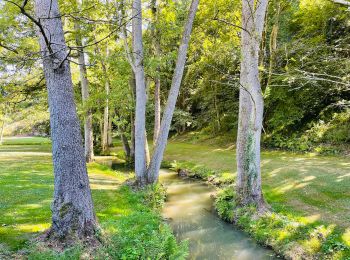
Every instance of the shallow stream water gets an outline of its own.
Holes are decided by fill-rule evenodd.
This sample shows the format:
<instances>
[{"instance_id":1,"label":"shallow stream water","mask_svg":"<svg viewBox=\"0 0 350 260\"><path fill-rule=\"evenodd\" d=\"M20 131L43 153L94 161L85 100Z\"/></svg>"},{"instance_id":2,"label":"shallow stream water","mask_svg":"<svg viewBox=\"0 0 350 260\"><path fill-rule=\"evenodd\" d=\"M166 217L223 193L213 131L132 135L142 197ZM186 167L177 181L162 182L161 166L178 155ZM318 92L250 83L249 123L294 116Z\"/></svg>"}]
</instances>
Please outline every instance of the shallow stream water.
<instances>
[{"instance_id":1,"label":"shallow stream water","mask_svg":"<svg viewBox=\"0 0 350 260\"><path fill-rule=\"evenodd\" d=\"M178 239L189 239L190 259L211 259L215 260L228 259L247 260L274 259L278 259L271 250L265 248L259 245L255 242L246 234L236 228L231 224L225 222L218 217L213 211L213 201L210 195L215 192L214 187L209 186L202 182L194 180L179 178L176 173L162 170L160 176L160 181L166 186L168 195L163 211L163 216L169 220L169 223Z\"/></svg>"}]
</instances>

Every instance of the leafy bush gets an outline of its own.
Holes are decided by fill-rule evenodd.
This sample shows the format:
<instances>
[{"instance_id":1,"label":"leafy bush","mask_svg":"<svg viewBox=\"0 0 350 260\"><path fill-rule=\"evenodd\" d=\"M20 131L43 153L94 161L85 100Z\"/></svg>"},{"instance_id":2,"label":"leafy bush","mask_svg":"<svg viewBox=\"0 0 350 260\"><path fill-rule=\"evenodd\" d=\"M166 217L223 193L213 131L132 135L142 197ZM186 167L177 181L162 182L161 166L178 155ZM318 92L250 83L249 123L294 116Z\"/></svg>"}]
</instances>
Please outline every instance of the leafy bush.
<instances>
[{"instance_id":1,"label":"leafy bush","mask_svg":"<svg viewBox=\"0 0 350 260\"><path fill-rule=\"evenodd\" d=\"M163 223L159 216L151 212L139 212L124 218L118 222L118 231L111 239L111 240L103 251L103 255L107 255L111 259L184 259L187 255L187 245L185 242L178 245L170 227Z\"/></svg>"},{"instance_id":2,"label":"leafy bush","mask_svg":"<svg viewBox=\"0 0 350 260\"><path fill-rule=\"evenodd\" d=\"M317 123L314 123L311 128L307 131L305 135L309 136L313 143L318 143L323 142L336 144L344 142L350 142L350 109L345 112L341 113L335 113L330 121L326 122L321 120Z\"/></svg>"},{"instance_id":3,"label":"leafy bush","mask_svg":"<svg viewBox=\"0 0 350 260\"><path fill-rule=\"evenodd\" d=\"M214 205L217 212L220 217L221 218L225 220L225 221L232 222L233 220L234 214L233 216L235 204L234 199L234 190L232 186L228 186L220 190L219 191L216 196Z\"/></svg>"},{"instance_id":4,"label":"leafy bush","mask_svg":"<svg viewBox=\"0 0 350 260\"><path fill-rule=\"evenodd\" d=\"M311 224L303 222L301 218L290 216L275 212L270 212L263 215L258 215L254 206L239 207L235 207L235 195L233 187L228 186L218 191L215 201L215 208L221 218L227 221L233 222L251 235L254 239L260 243L272 247L278 253L292 259L349 259L350 255L350 247L346 245L341 236L341 232L336 229L332 225L326 226L321 223L317 222Z\"/></svg>"}]
</instances>

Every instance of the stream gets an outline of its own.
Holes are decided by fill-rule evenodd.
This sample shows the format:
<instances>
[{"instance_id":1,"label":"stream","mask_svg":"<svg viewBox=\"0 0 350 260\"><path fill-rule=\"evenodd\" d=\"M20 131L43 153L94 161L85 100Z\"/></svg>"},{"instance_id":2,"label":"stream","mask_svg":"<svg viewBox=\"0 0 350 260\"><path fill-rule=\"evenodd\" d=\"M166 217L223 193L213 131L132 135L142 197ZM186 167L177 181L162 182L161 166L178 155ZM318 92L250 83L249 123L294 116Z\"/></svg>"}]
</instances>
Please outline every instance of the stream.
<instances>
[{"instance_id":1,"label":"stream","mask_svg":"<svg viewBox=\"0 0 350 260\"><path fill-rule=\"evenodd\" d=\"M246 234L236 228L231 224L225 222L218 217L213 211L213 199L209 196L215 192L215 188L208 185L202 182L186 178L179 178L176 172L162 170L160 176L160 182L164 184L167 189L168 196L163 211L163 216L168 219L171 226L177 238L181 240L188 239L190 252L190 259L234 259L241 260L278 259L272 251L259 245Z\"/></svg>"}]
</instances>

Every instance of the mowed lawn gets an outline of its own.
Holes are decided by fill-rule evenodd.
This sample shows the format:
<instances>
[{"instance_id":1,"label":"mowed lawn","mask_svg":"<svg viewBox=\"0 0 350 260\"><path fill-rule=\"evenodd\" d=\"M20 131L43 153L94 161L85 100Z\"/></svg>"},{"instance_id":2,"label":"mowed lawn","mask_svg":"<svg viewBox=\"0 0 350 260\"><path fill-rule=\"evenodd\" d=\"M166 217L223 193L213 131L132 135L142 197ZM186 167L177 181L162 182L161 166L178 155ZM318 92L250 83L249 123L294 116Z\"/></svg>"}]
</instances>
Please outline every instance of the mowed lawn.
<instances>
[{"instance_id":1,"label":"mowed lawn","mask_svg":"<svg viewBox=\"0 0 350 260\"><path fill-rule=\"evenodd\" d=\"M6 139L3 146L0 146L0 258L2 253L20 249L25 246L25 243L40 232L44 231L50 226L51 218L50 206L53 194L53 177L51 157L51 148L49 139L31 138L22 138L18 139ZM131 176L128 171L122 172L116 172L111 170L107 167L96 163L93 163L88 166L89 175L96 212L101 227L108 232L115 230L116 225L113 223L122 217L139 210L144 205L139 205L139 200L138 195L133 193L121 185L125 180Z\"/></svg>"},{"instance_id":2,"label":"mowed lawn","mask_svg":"<svg viewBox=\"0 0 350 260\"><path fill-rule=\"evenodd\" d=\"M311 223L320 221L329 225L342 231L344 240L350 247L350 158L296 154L278 151L262 151L262 173L263 191L266 199L273 208L280 212L303 217L306 223ZM227 144L227 148L221 148L214 145L196 144L192 144L175 141L169 141L164 159L168 161L185 161L194 163L221 172L236 174L236 155L234 149Z\"/></svg>"}]
</instances>

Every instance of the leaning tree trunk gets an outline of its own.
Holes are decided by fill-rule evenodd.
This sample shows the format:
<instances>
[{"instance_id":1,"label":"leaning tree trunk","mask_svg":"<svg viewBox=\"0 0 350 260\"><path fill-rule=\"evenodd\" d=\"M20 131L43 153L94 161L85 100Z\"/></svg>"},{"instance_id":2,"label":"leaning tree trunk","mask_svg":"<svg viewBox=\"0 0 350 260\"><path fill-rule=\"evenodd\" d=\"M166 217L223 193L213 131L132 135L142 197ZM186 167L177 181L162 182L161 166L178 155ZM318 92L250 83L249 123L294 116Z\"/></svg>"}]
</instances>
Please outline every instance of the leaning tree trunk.
<instances>
[{"instance_id":1,"label":"leaning tree trunk","mask_svg":"<svg viewBox=\"0 0 350 260\"><path fill-rule=\"evenodd\" d=\"M135 76L136 86L136 98L135 121L135 171L137 182L141 187L147 183L146 170L147 166L146 157L146 151L145 147L146 143L145 126L146 100L146 90L145 77L143 63L143 54L142 31L142 15L141 0L134 0L133 3L132 14L133 18L132 22L133 34L133 41L134 63L133 68Z\"/></svg>"},{"instance_id":2,"label":"leaning tree trunk","mask_svg":"<svg viewBox=\"0 0 350 260\"><path fill-rule=\"evenodd\" d=\"M54 172L54 196L52 206L52 226L48 234L50 238L68 239L75 237L85 238L94 234L96 227L96 223L90 189L85 160L79 121L77 115L73 92L73 86L71 76L70 66L67 60L67 51L61 19L57 0L35 0L35 9L36 17L45 19L38 19L40 22L45 33L38 32L43 60L43 67L47 85L50 114L52 149Z\"/></svg>"},{"instance_id":3,"label":"leaning tree trunk","mask_svg":"<svg viewBox=\"0 0 350 260\"><path fill-rule=\"evenodd\" d=\"M166 145L172 119L177 99L179 92L183 74L186 61L187 52L192 29L194 20L198 6L200 0L192 0L187 21L185 27L183 35L182 41L179 48L177 61L167 102L163 115L159 134L156 143L153 155L148 170L148 174L149 182L153 183L158 181L160 167Z\"/></svg>"},{"instance_id":4,"label":"leaning tree trunk","mask_svg":"<svg viewBox=\"0 0 350 260\"><path fill-rule=\"evenodd\" d=\"M93 151L93 139L92 116L92 112L90 108L85 107L87 102L89 98L89 83L87 77L87 73L84 53L84 49L79 47L78 59L79 65L80 79L81 83L82 101L85 109L87 109L84 118L84 142L85 154L86 162L90 162L93 161L94 154ZM76 43L78 47L83 46L81 36L81 31L80 26L76 20L74 25L76 33Z\"/></svg>"},{"instance_id":5,"label":"leaning tree trunk","mask_svg":"<svg viewBox=\"0 0 350 260\"><path fill-rule=\"evenodd\" d=\"M265 208L265 204L262 193L261 184L260 153L260 144L263 116L263 100L259 77L259 51L261 40L263 27L268 0L260 0L258 4L253 0L243 0L242 9L242 22L241 55L242 59L241 63L240 84L239 113L238 133L237 142L237 186L238 204L242 206L253 204L260 210Z\"/></svg>"}]
</instances>

